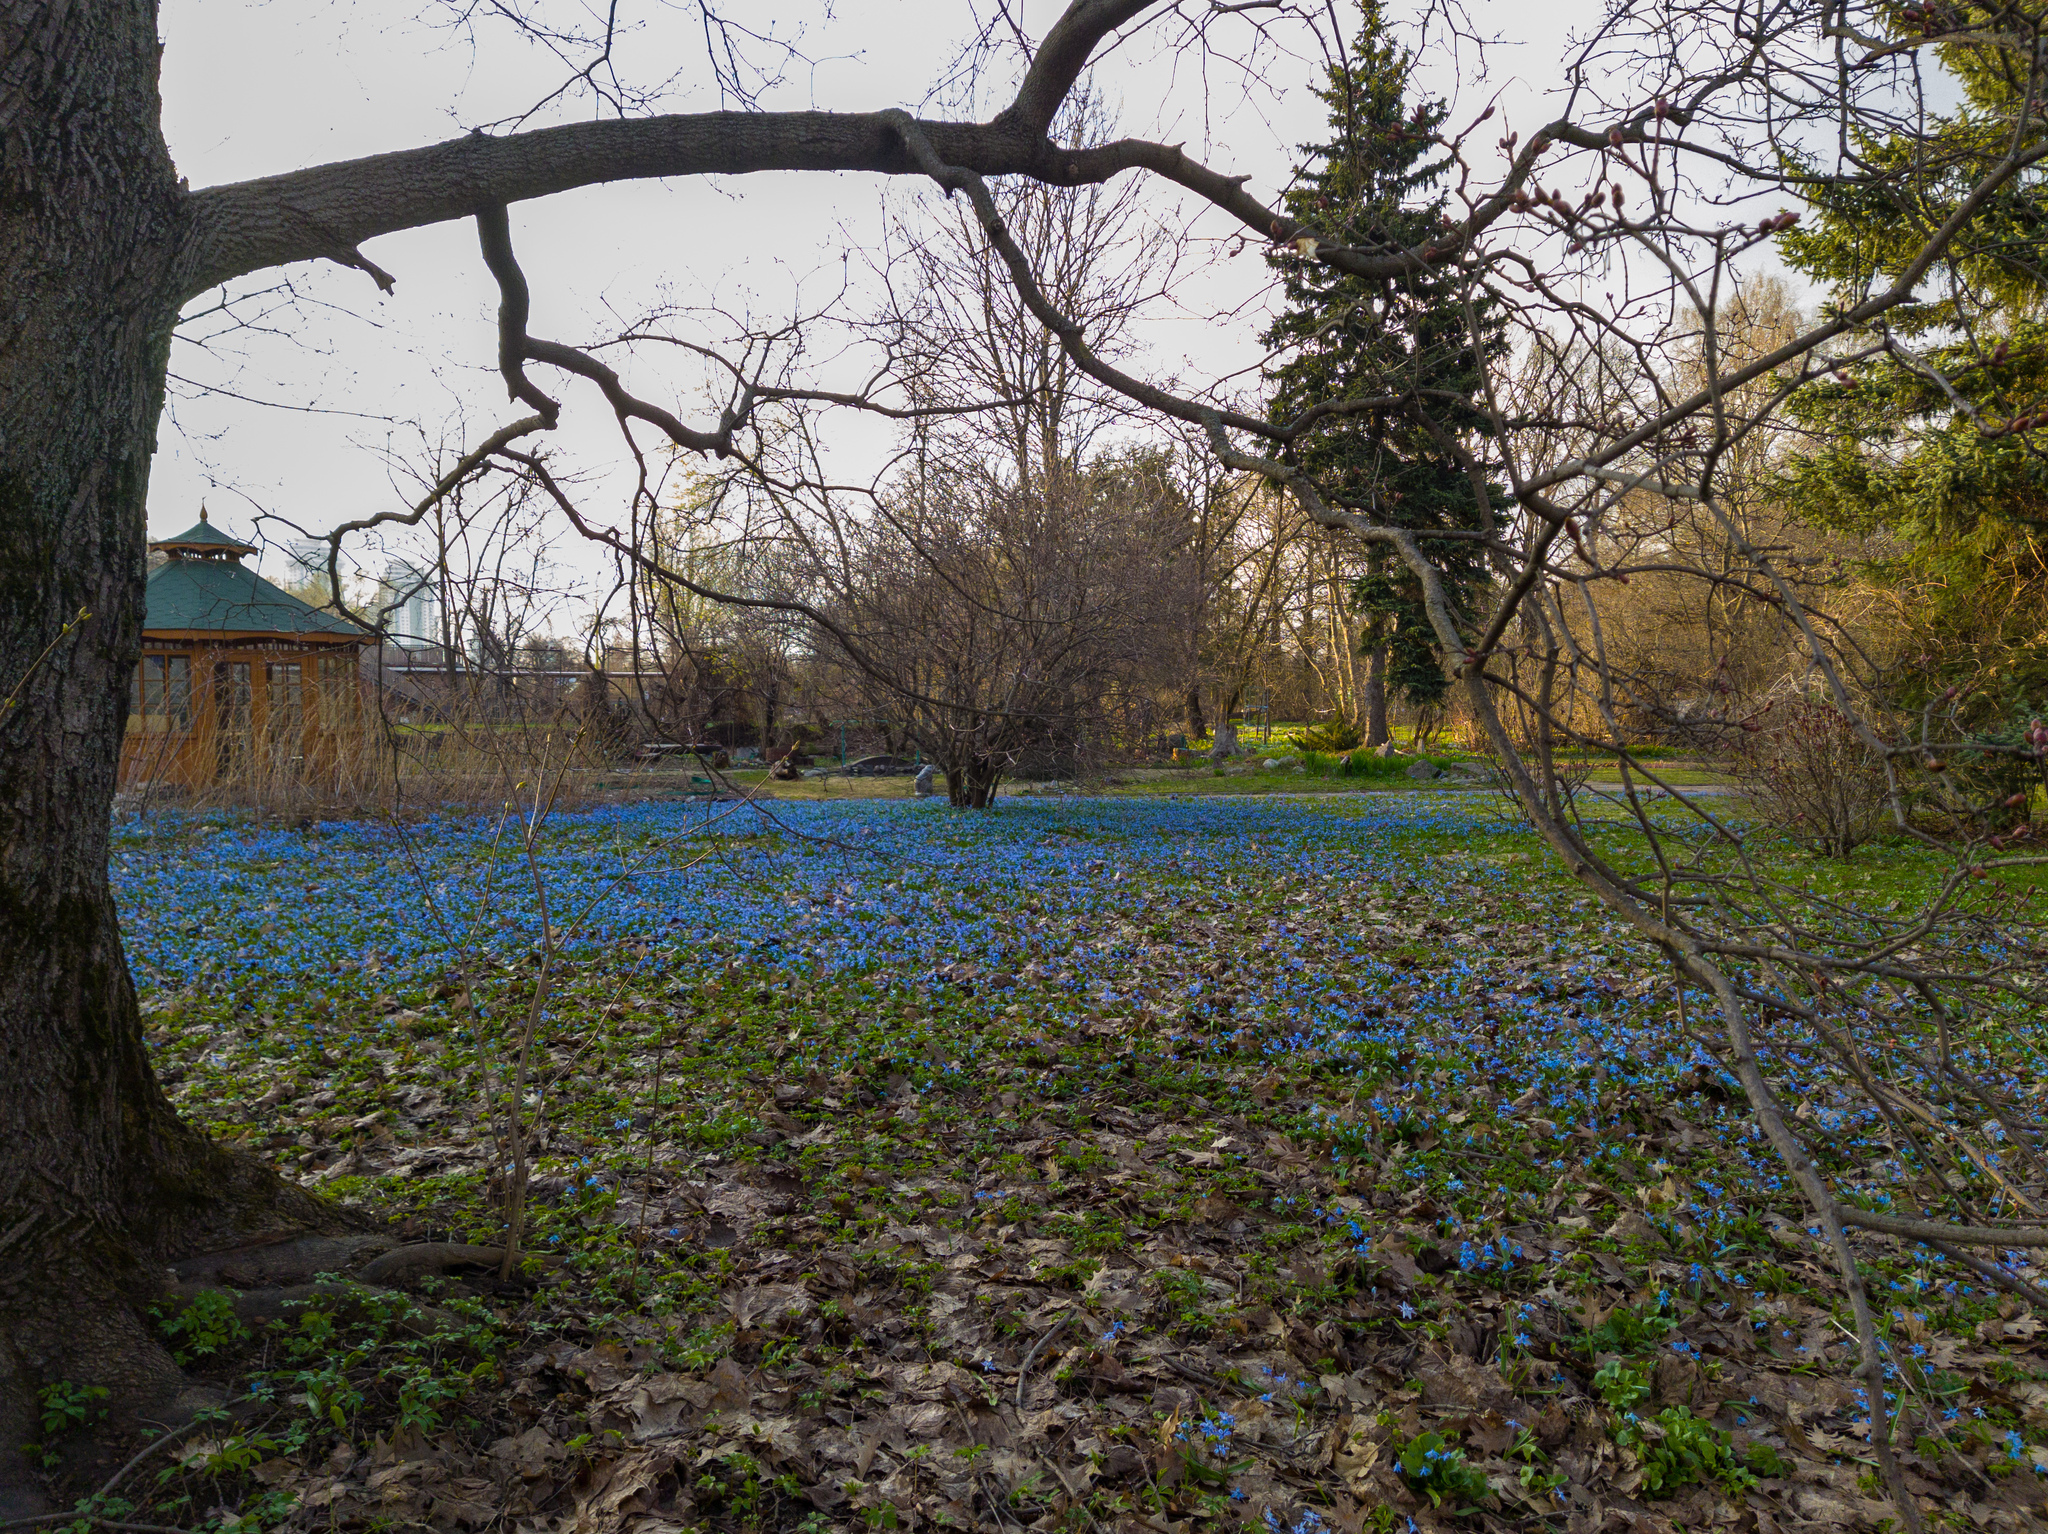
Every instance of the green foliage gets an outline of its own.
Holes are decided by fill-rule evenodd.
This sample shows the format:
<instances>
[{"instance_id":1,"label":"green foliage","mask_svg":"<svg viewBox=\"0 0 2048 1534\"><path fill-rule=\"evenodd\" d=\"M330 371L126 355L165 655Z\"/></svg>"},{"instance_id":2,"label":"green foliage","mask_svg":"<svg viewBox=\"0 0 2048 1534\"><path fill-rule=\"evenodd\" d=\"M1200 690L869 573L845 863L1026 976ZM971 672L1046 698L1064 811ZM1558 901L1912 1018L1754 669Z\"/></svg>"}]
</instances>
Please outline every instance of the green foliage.
<instances>
[{"instance_id":1,"label":"green foliage","mask_svg":"<svg viewBox=\"0 0 2048 1534\"><path fill-rule=\"evenodd\" d=\"M2048 693L2048 458L2048 323L2041 314L2048 288L2035 255L2048 224L2048 188L2038 176L2020 176L1990 198L1962 229L1947 260L1916 283L1916 298L1844 340L1877 354L1795 396L1793 417L1822 443L1795 462L1786 484L1793 509L1815 524L1882 539L1869 572L1899 593L1912 640L1901 703L1913 708L1965 677L1981 685L1980 704L1988 718L2009 715ZM1964 104L1927 120L1922 131L1856 146L1878 174L1850 186L1822 179L1808 195L1814 217L1780 240L1789 265L1830 288L1829 308L1846 308L1899 279L1932 230L1957 211L1973 185L2011 149L2027 99L2028 62L2008 47L1943 45L1917 57L1939 64L1963 90ZM1885 337L1909 340L1914 357L1882 344ZM1891 24L1904 36L1916 30L1902 15ZM1986 7L1963 4L1960 12L1985 16Z\"/></svg>"},{"instance_id":2,"label":"green foliage","mask_svg":"<svg viewBox=\"0 0 2048 1534\"><path fill-rule=\"evenodd\" d=\"M719 1510L743 1526L756 1522L770 1505L774 1494L774 1483L754 1456L739 1450L733 1450L708 1463L704 1472L693 1483L698 1500Z\"/></svg>"},{"instance_id":3,"label":"green foliage","mask_svg":"<svg viewBox=\"0 0 2048 1534\"><path fill-rule=\"evenodd\" d=\"M1636 1456L1641 1470L1643 1491L1653 1498L1665 1497L1684 1487L1711 1479L1719 1483L1734 1496L1757 1484L1757 1477L1737 1459L1727 1434L1694 1416L1688 1408L1679 1406L1666 1409L1647 1423L1630 1416L1615 1433L1615 1443Z\"/></svg>"},{"instance_id":4,"label":"green foliage","mask_svg":"<svg viewBox=\"0 0 2048 1534\"><path fill-rule=\"evenodd\" d=\"M406 1295L354 1286L271 1326L274 1353L286 1366L253 1379L250 1394L302 1399L309 1419L345 1432L368 1401L364 1385L373 1381L379 1404L397 1426L430 1435L461 1419L460 1405L481 1386L499 1377L493 1326L487 1313L470 1301L444 1302L453 1324L438 1325Z\"/></svg>"},{"instance_id":5,"label":"green foliage","mask_svg":"<svg viewBox=\"0 0 2048 1534\"><path fill-rule=\"evenodd\" d=\"M1679 1326L1668 1294L1660 1294L1656 1300L1638 1309L1622 1306L1618 1307L1586 1335L1586 1343L1590 1352L1632 1354L1656 1347L1678 1332Z\"/></svg>"},{"instance_id":6,"label":"green foliage","mask_svg":"<svg viewBox=\"0 0 2048 1534\"><path fill-rule=\"evenodd\" d=\"M1651 1370L1648 1364L1615 1358L1599 1368L1593 1377L1592 1388L1610 1408L1619 1411L1626 1411L1648 1398L1651 1392Z\"/></svg>"},{"instance_id":7,"label":"green foliage","mask_svg":"<svg viewBox=\"0 0 2048 1534\"><path fill-rule=\"evenodd\" d=\"M1404 1483L1413 1491L1428 1498L1433 1507L1470 1506L1490 1494L1490 1486L1484 1474L1466 1461L1463 1450L1448 1443L1440 1433L1426 1430L1401 1448L1396 1461Z\"/></svg>"},{"instance_id":8,"label":"green foliage","mask_svg":"<svg viewBox=\"0 0 2048 1534\"><path fill-rule=\"evenodd\" d=\"M285 1447L279 1440L267 1436L237 1433L212 1443L185 1461L184 1469L215 1477L233 1477L247 1472Z\"/></svg>"},{"instance_id":9,"label":"green foliage","mask_svg":"<svg viewBox=\"0 0 2048 1534\"><path fill-rule=\"evenodd\" d=\"M233 1293L225 1290L204 1290L183 1309L168 1314L157 1311L159 1329L173 1345L174 1358L182 1367L200 1358L211 1358L224 1349L248 1340L251 1333L235 1314Z\"/></svg>"},{"instance_id":10,"label":"green foliage","mask_svg":"<svg viewBox=\"0 0 2048 1534\"><path fill-rule=\"evenodd\" d=\"M1386 399L1386 407L1326 418L1296 439L1287 453L1315 479L1325 498L1419 533L1476 527L1479 522L1471 477L1438 434L1478 447L1481 357L1473 342L1462 279L1448 268L1371 281L1351 276L1290 250L1267 259L1282 274L1285 308L1262 338L1288 355L1271 372L1270 414L1282 421L1332 399ZM1330 142L1303 147L1309 156L1284 200L1287 212L1328 240L1366 250L1414 246L1442 227L1451 156L1436 139L1449 110L1442 100L1407 101L1414 58L1389 35L1378 0L1366 0L1348 62L1332 64L1318 94L1328 109ZM1447 688L1416 579L1376 546L1352 594L1356 607L1371 617L1363 644L1370 650L1389 645L1388 681L1417 703L1436 702ZM1423 537L1418 541L1442 573L1454 602L1483 584L1486 570L1476 544ZM1484 352L1491 356L1505 344L1491 303L1477 299Z\"/></svg>"},{"instance_id":11,"label":"green foliage","mask_svg":"<svg viewBox=\"0 0 2048 1534\"><path fill-rule=\"evenodd\" d=\"M1761 1442L1752 1442L1744 1453L1744 1466L1759 1478L1782 1478L1790 1475L1794 1468L1792 1463L1779 1454L1772 1446Z\"/></svg>"},{"instance_id":12,"label":"green foliage","mask_svg":"<svg viewBox=\"0 0 2048 1534\"><path fill-rule=\"evenodd\" d=\"M88 1426L105 1416L105 1407L99 1404L109 1396L108 1388L101 1386L80 1386L68 1381L57 1381L43 1387L38 1393L42 1430L45 1434L54 1435L72 1431Z\"/></svg>"},{"instance_id":13,"label":"green foliage","mask_svg":"<svg viewBox=\"0 0 2048 1534\"><path fill-rule=\"evenodd\" d=\"M1194 1338L1207 1337L1213 1327L1209 1310L1214 1298L1201 1278L1194 1273L1162 1267L1155 1274L1163 1326L1172 1335Z\"/></svg>"},{"instance_id":14,"label":"green foliage","mask_svg":"<svg viewBox=\"0 0 2048 1534\"><path fill-rule=\"evenodd\" d=\"M1361 744L1362 737L1349 723L1339 718L1316 724L1291 738L1291 743L1297 751L1331 754L1347 753Z\"/></svg>"},{"instance_id":15,"label":"green foliage","mask_svg":"<svg viewBox=\"0 0 2048 1534\"><path fill-rule=\"evenodd\" d=\"M1532 1432L1525 1428L1518 1428L1513 1442L1506 1453L1506 1457L1520 1462L1517 1468L1518 1482L1525 1493L1536 1496L1551 1492L1568 1483L1569 1478L1562 1472L1543 1468L1547 1458Z\"/></svg>"},{"instance_id":16,"label":"green foliage","mask_svg":"<svg viewBox=\"0 0 2048 1534\"><path fill-rule=\"evenodd\" d=\"M38 1392L41 1431L46 1439L55 1439L93 1424L106 1417L106 1408L101 1404L109 1394L107 1387L78 1385L68 1381L56 1381L42 1387ZM20 1446L22 1453L33 1462L47 1468L59 1464L60 1457L50 1445L43 1443L28 1443Z\"/></svg>"}]
</instances>

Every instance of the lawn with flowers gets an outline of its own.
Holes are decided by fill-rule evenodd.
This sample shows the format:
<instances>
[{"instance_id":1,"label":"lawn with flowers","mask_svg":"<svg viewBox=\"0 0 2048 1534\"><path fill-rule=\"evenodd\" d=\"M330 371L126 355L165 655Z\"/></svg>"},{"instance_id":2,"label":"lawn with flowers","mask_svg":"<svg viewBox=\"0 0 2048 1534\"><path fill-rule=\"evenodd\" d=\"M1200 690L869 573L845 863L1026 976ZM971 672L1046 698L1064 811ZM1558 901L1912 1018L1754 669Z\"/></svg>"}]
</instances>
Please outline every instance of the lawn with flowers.
<instances>
[{"instance_id":1,"label":"lawn with flowers","mask_svg":"<svg viewBox=\"0 0 2048 1534\"><path fill-rule=\"evenodd\" d=\"M1262 1529L1864 1527L1880 1520L1845 1308L1826 1253L1732 1085L1679 1039L1671 977L1569 882L1539 844L1471 791L1289 800L1060 798L967 815L927 802L615 805L547 821L524 856L517 825L477 818L296 828L159 816L117 826L114 875L160 1074L185 1114L365 1214L364 1236L332 1244L322 1285L284 1290L258 1260L187 1273L163 1320L182 1357L241 1404L119 1513L182 1526L617 1530L926 1528ZM1986 1527L2040 1516L2048 1394L2036 1323L1937 1256L1858 1234L1882 1300L1914 1489ZM533 1041L519 1117L533 1163L519 1270L445 1264L436 1277L376 1259L401 1243L499 1244L506 1228L508 1076L529 1023ZM1774 1056L1788 1099L1829 1128L1836 1173L1881 1200L1898 1174L1890 1147L1813 1058ZM2039 1093L2037 1019L2018 1018L1975 1063L2021 1095ZM1862 877L1912 880L1909 853L1881 851Z\"/></svg>"}]
</instances>

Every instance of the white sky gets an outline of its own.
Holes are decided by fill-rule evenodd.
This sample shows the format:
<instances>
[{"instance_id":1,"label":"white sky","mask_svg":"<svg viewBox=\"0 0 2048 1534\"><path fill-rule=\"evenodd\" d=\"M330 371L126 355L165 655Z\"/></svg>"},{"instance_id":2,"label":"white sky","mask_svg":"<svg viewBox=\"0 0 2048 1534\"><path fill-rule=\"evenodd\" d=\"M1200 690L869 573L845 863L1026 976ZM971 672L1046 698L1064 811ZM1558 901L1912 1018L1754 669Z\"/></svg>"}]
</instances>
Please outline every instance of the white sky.
<instances>
[{"instance_id":1,"label":"white sky","mask_svg":"<svg viewBox=\"0 0 2048 1534\"><path fill-rule=\"evenodd\" d=\"M317 262L287 271L297 302L244 308L263 322L204 346L174 347L172 396L153 472L149 524L154 537L189 526L204 498L217 522L247 536L264 510L316 529L411 499L394 460L420 461L427 443L455 450L515 416L495 370L495 288L479 261L473 225L466 222L384 237L365 252L399 279L395 295L383 299L364 275ZM329 0L325 5L169 0L162 7L166 128L178 169L197 187L437 141L520 109L547 92L564 71L541 50L502 31L473 39L427 24L430 0ZM593 340L662 303L718 302L775 315L839 282L842 255L874 238L885 177L785 174L608 185L513 207L512 232L534 294L533 334L571 342ZM1323 126L1308 60L1274 58L1254 91L1212 63L1208 78L1144 45L1111 57L1094 75L1123 132L1181 142L1270 201L1286 178L1297 146ZM766 105L856 110L918 105L972 26L966 0L840 0L837 18L807 26L801 40L818 67L797 67ZM1457 97L1459 125L1498 91L1506 125L1526 131L1542 117L1570 19L1594 7L1477 2L1475 25L1512 35L1480 76L1473 53L1425 55L1430 88ZM1254 363L1259 314L1217 324L1209 316L1241 305L1266 279L1254 249L1191 284L1177 316L1161 316L1147 331L1146 371L1198 381ZM615 471L624 456L608 413L590 388L537 368L543 387L565 400L564 425L549 444L591 474ZM682 66L691 81L704 76L702 40L685 10L645 5L655 24L629 50L650 79ZM708 411L650 370L651 360L628 371L629 386L701 422ZM823 7L786 0L728 6L755 26L811 18ZM719 106L712 90L681 88L665 105L686 112ZM1035 37L1059 11L1052 0L1028 0L1021 12ZM537 7L546 19L581 18L582 6L549 2ZM851 452L876 428L848 419ZM1161 215L1170 218L1177 193L1159 188ZM1202 227L1215 236L1233 231L1213 213ZM564 528L559 557L578 562Z\"/></svg>"}]
</instances>

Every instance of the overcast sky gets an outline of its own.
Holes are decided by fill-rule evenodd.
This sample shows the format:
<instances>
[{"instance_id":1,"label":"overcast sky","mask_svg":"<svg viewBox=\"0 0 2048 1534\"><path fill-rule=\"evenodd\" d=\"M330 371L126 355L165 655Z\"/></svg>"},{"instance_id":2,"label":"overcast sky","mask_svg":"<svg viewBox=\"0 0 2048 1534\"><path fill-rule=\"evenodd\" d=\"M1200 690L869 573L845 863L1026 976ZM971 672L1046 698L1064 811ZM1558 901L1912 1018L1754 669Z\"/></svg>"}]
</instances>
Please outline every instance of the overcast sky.
<instances>
[{"instance_id":1,"label":"overcast sky","mask_svg":"<svg viewBox=\"0 0 2048 1534\"><path fill-rule=\"evenodd\" d=\"M452 454L515 415L494 368L496 292L479 260L473 226L466 222L383 237L365 251L399 280L387 299L362 274L315 263L238 285L242 295L288 280L291 292L238 301L243 327L221 333L218 318L193 318L172 356L172 396L153 473L149 524L155 537L185 528L206 500L216 521L246 535L264 511L316 528L408 501L407 471L439 446ZM558 58L503 29L464 33L424 0L235 5L222 0L167 0L162 9L166 128L179 171L197 187L436 141L526 109L566 73ZM594 340L661 305L715 304L772 316L833 290L878 232L885 177L782 174L604 186L513 207L512 232L535 296L532 333L572 342ZM1251 175L1253 192L1270 200L1287 178L1298 145L1321 129L1313 60L1268 54L1256 82L1142 40L1101 64L1093 78L1125 133L1182 141L1218 168ZM968 0L842 0L822 22L819 5L755 0L730 10L758 28L774 23L807 54L763 100L768 107L860 110L924 104L974 27ZM1508 123L1525 130L1541 116L1570 18L1584 7L1479 2L1472 15L1479 29L1509 34L1480 67L1471 47L1425 53L1429 87L1457 98L1460 123L1498 94ZM1215 263L1145 330L1147 371L1198 381L1254 365L1264 265L1253 252ZM621 13L648 22L620 52L642 82L683 71L664 106L685 111L717 108L692 7L629 3ZM595 394L554 375L543 382L567 404L551 446L593 476L622 461L616 430ZM710 407L643 366L630 375L639 391L701 421ZM1039 36L1060 7L1036 0L1021 8L1028 31ZM583 20L584 7L552 0L534 7L545 19ZM1169 221L1193 210L1159 187L1158 214ZM850 420L843 429L856 453L875 429ZM587 101L534 121L592 115ZM1233 231L1213 214L1197 226L1216 237Z\"/></svg>"}]
</instances>

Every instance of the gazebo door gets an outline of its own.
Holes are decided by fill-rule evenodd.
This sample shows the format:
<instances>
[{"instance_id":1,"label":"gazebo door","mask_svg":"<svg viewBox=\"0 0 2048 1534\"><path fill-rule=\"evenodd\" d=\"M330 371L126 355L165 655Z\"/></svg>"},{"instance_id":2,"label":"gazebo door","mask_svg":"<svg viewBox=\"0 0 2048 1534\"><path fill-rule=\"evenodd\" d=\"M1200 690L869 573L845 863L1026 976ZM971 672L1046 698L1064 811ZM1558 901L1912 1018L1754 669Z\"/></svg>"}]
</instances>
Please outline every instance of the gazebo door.
<instances>
[{"instance_id":1,"label":"gazebo door","mask_svg":"<svg viewBox=\"0 0 2048 1534\"><path fill-rule=\"evenodd\" d=\"M216 662L213 672L217 777L223 781L246 777L253 749L252 692L251 664L247 662Z\"/></svg>"}]
</instances>

